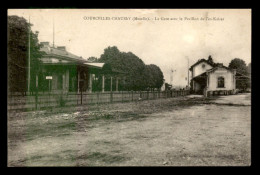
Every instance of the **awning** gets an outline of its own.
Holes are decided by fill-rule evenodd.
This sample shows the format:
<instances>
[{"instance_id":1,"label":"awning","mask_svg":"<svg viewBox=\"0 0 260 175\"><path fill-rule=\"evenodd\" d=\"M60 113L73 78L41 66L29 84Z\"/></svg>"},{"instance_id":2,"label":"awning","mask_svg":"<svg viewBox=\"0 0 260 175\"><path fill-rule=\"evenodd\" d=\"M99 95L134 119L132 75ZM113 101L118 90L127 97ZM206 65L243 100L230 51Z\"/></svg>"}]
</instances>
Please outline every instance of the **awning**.
<instances>
[{"instance_id":1,"label":"awning","mask_svg":"<svg viewBox=\"0 0 260 175\"><path fill-rule=\"evenodd\" d=\"M251 77L240 73L238 72L237 71L235 76L237 81L238 80L247 80L251 79Z\"/></svg>"},{"instance_id":2,"label":"awning","mask_svg":"<svg viewBox=\"0 0 260 175\"><path fill-rule=\"evenodd\" d=\"M205 81L207 79L207 75L206 72L203 73L193 78L192 79L192 80L199 81Z\"/></svg>"}]
</instances>

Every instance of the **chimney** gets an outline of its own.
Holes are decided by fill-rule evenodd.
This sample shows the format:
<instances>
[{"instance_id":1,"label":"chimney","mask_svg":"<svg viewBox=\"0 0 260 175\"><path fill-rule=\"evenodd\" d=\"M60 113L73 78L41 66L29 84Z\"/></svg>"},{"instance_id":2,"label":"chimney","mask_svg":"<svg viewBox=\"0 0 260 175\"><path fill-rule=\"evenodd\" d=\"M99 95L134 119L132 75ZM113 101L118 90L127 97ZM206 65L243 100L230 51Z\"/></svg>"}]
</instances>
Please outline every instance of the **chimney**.
<instances>
[{"instance_id":1,"label":"chimney","mask_svg":"<svg viewBox=\"0 0 260 175\"><path fill-rule=\"evenodd\" d=\"M58 46L57 49L61 50L66 51L66 47L64 46Z\"/></svg>"},{"instance_id":2,"label":"chimney","mask_svg":"<svg viewBox=\"0 0 260 175\"><path fill-rule=\"evenodd\" d=\"M43 45L43 47L49 46L49 42L40 42L41 45Z\"/></svg>"}]
</instances>

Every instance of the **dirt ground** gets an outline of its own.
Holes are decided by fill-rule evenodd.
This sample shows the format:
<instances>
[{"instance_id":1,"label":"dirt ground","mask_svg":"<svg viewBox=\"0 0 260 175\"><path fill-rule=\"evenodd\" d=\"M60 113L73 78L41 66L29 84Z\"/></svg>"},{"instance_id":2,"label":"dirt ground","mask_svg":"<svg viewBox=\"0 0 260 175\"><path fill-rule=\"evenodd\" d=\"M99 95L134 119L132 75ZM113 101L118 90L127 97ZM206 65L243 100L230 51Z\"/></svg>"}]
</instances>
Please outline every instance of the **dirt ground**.
<instances>
[{"instance_id":1,"label":"dirt ground","mask_svg":"<svg viewBox=\"0 0 260 175\"><path fill-rule=\"evenodd\" d=\"M204 98L200 96L190 96L167 99L162 99L124 103L110 104L52 109L52 112L48 111L26 112L11 112L8 116L8 166L228 166L249 166L251 163L251 93L237 95L209 98Z\"/></svg>"}]
</instances>

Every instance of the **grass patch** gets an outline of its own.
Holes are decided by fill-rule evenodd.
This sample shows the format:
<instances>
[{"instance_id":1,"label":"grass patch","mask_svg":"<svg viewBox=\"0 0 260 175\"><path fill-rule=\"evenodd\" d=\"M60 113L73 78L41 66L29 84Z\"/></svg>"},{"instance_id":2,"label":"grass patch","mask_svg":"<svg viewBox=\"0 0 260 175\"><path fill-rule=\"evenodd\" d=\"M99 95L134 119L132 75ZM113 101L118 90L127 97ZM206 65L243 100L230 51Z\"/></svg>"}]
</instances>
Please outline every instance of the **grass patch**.
<instances>
[{"instance_id":1,"label":"grass patch","mask_svg":"<svg viewBox=\"0 0 260 175\"><path fill-rule=\"evenodd\" d=\"M76 126L76 123L74 122L70 122L68 123L62 124L59 126L57 126L57 129L65 129L74 130Z\"/></svg>"},{"instance_id":2,"label":"grass patch","mask_svg":"<svg viewBox=\"0 0 260 175\"><path fill-rule=\"evenodd\" d=\"M140 120L147 118L149 116L142 115L135 113L123 112L119 114L121 116L116 118L119 119L116 121L120 122L125 121Z\"/></svg>"},{"instance_id":3,"label":"grass patch","mask_svg":"<svg viewBox=\"0 0 260 175\"><path fill-rule=\"evenodd\" d=\"M102 120L105 121L113 121L120 122L136 120L143 120L150 116L146 114L158 112L167 111L175 109L181 109L181 107L189 107L194 105L203 104L213 104L212 100L216 99L218 97L202 98L191 98L181 97L179 98L173 98L143 101L136 103L135 102L122 104L116 104L89 106L83 109L89 111L87 115L83 115L84 112L76 115L78 116L75 119L69 118L65 120L63 117L54 117L57 115L61 115L59 110L43 112L37 112L20 114L19 117L20 119L22 117L20 115L24 115L25 121L25 132L21 134L25 135L26 140L30 140L41 137L50 136L66 136L77 129L82 128L84 129L89 126L95 126L93 122ZM73 107L64 109L67 110L71 109L68 115L73 115L72 113L74 108ZM14 133L14 136L9 137L11 138L20 137L18 133Z\"/></svg>"},{"instance_id":4,"label":"grass patch","mask_svg":"<svg viewBox=\"0 0 260 175\"><path fill-rule=\"evenodd\" d=\"M93 113L88 116L87 116L86 120L91 120L89 121L97 120L106 119L104 120L109 120L114 118L114 115L107 113L106 113L97 112Z\"/></svg>"},{"instance_id":5,"label":"grass patch","mask_svg":"<svg viewBox=\"0 0 260 175\"><path fill-rule=\"evenodd\" d=\"M120 155L112 155L105 153L96 152L93 152L83 155L77 157L77 159L82 159L89 162L91 164L95 164L95 162L100 162L101 160L101 162L109 164L117 162L121 162L127 160L128 158L124 156Z\"/></svg>"},{"instance_id":6,"label":"grass patch","mask_svg":"<svg viewBox=\"0 0 260 175\"><path fill-rule=\"evenodd\" d=\"M65 121L67 122L53 123L46 123L42 125L38 125L38 123L34 124L28 124L26 125L26 129L25 136L26 140L32 140L36 138L50 136L67 136L71 134L71 132L76 130L76 123L73 121Z\"/></svg>"}]
</instances>

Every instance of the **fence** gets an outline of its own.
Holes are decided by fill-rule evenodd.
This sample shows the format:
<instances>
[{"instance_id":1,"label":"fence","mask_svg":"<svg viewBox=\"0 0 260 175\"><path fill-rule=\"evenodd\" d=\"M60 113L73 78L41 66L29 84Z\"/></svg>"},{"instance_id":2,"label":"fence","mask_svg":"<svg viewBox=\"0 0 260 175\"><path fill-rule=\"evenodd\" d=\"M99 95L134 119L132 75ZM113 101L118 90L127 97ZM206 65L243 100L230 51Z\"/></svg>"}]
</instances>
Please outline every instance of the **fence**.
<instances>
[{"instance_id":1,"label":"fence","mask_svg":"<svg viewBox=\"0 0 260 175\"><path fill-rule=\"evenodd\" d=\"M133 91L111 92L107 92L103 93L99 92L95 93L73 93L61 94L57 93L45 94L31 95L23 96L18 94L14 95L8 95L8 110L29 110L42 109L51 107L68 106L84 105L97 104L108 103L121 102L125 102L143 100L148 100L162 98L168 98L188 95L190 91L186 90L180 90L176 91Z\"/></svg>"}]
</instances>

